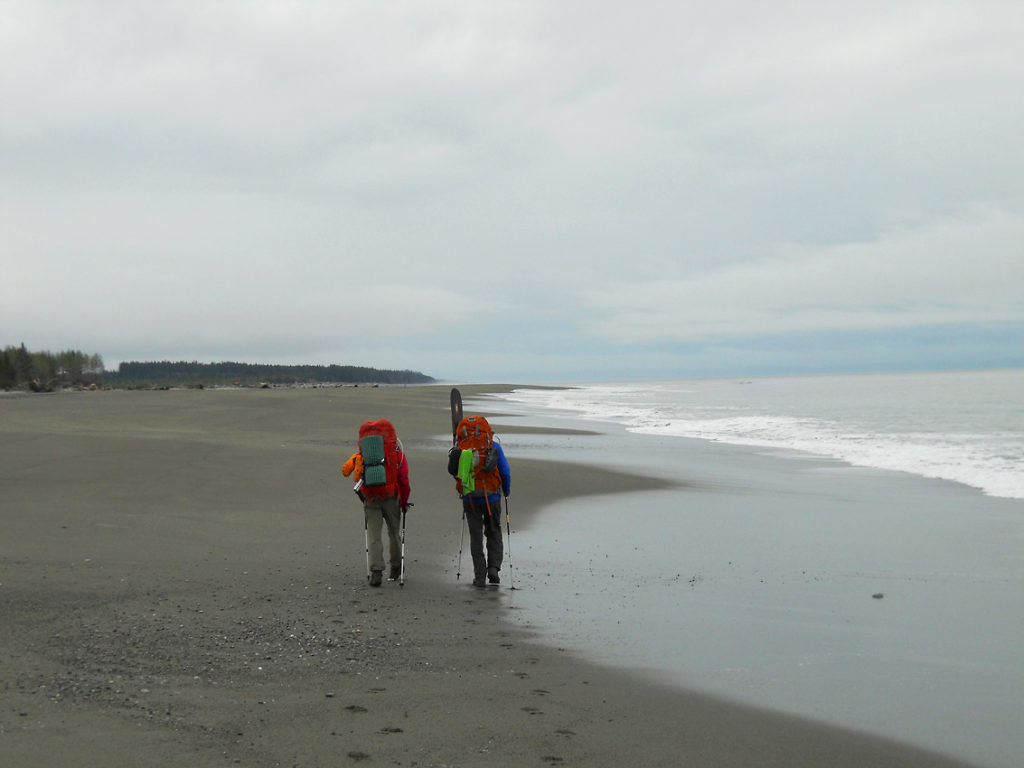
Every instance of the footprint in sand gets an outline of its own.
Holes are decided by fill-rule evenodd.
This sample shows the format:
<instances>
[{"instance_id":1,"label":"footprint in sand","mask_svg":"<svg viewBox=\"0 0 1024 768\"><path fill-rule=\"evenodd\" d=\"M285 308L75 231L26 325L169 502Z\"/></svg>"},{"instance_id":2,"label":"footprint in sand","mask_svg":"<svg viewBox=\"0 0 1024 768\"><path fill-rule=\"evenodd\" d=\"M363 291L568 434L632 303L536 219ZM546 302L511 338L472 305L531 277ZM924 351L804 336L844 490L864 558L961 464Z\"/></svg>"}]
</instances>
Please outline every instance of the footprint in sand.
<instances>
[{"instance_id":1,"label":"footprint in sand","mask_svg":"<svg viewBox=\"0 0 1024 768\"><path fill-rule=\"evenodd\" d=\"M568 729L556 729L555 734L563 736L574 736L577 734L573 731Z\"/></svg>"},{"instance_id":2,"label":"footprint in sand","mask_svg":"<svg viewBox=\"0 0 1024 768\"><path fill-rule=\"evenodd\" d=\"M370 759L370 755L366 753L358 751L348 751L347 756L351 759L357 761L361 761Z\"/></svg>"},{"instance_id":3,"label":"footprint in sand","mask_svg":"<svg viewBox=\"0 0 1024 768\"><path fill-rule=\"evenodd\" d=\"M559 763L563 762L563 758L558 756L546 755L547 756L542 756L541 761L549 763Z\"/></svg>"},{"instance_id":4,"label":"footprint in sand","mask_svg":"<svg viewBox=\"0 0 1024 768\"><path fill-rule=\"evenodd\" d=\"M396 727L385 727L381 729L381 733L387 734L391 734L402 733L404 732L402 728Z\"/></svg>"},{"instance_id":5,"label":"footprint in sand","mask_svg":"<svg viewBox=\"0 0 1024 768\"><path fill-rule=\"evenodd\" d=\"M386 691L386 689L382 687L374 687L368 689L368 692L375 693L381 693Z\"/></svg>"},{"instance_id":6,"label":"footprint in sand","mask_svg":"<svg viewBox=\"0 0 1024 768\"><path fill-rule=\"evenodd\" d=\"M523 711L531 715L543 714L543 712L536 708L527 706L525 707L521 707L521 711Z\"/></svg>"},{"instance_id":7,"label":"footprint in sand","mask_svg":"<svg viewBox=\"0 0 1024 768\"><path fill-rule=\"evenodd\" d=\"M529 677L528 673L522 672L516 672L512 674L518 678L523 679L524 679Z\"/></svg>"},{"instance_id":8,"label":"footprint in sand","mask_svg":"<svg viewBox=\"0 0 1024 768\"><path fill-rule=\"evenodd\" d=\"M367 708L363 707L359 705L353 705L349 705L345 707L346 710L355 713L364 713L368 711Z\"/></svg>"},{"instance_id":9,"label":"footprint in sand","mask_svg":"<svg viewBox=\"0 0 1024 768\"><path fill-rule=\"evenodd\" d=\"M549 695L550 692L544 689L535 689L531 692L536 695L543 696Z\"/></svg>"}]
</instances>

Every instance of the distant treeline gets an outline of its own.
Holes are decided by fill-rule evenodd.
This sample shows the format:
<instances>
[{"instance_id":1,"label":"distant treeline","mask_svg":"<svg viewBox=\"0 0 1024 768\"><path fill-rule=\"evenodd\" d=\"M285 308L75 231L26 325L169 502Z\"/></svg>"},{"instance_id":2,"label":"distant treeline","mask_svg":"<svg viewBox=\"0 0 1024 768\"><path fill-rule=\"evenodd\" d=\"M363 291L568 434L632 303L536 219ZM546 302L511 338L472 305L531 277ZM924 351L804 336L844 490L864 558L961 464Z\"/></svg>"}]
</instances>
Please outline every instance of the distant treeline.
<instances>
[{"instance_id":1,"label":"distant treeline","mask_svg":"<svg viewBox=\"0 0 1024 768\"><path fill-rule=\"evenodd\" d=\"M191 362L122 362L116 371L106 371L100 355L71 350L54 353L46 351L30 351L22 343L19 347L9 346L0 351L0 389L22 389L36 391L49 391L66 387L146 388L151 387L241 385L245 386L332 383L411 384L432 383L435 379L417 371L378 369L369 367L330 365L267 365L230 362L207 363Z\"/></svg>"},{"instance_id":2,"label":"distant treeline","mask_svg":"<svg viewBox=\"0 0 1024 768\"><path fill-rule=\"evenodd\" d=\"M367 367L331 365L274 365L231 362L206 363L161 361L157 362L122 362L116 372L108 371L105 378L107 385L119 387L170 386L205 386L277 384L284 385L320 383L361 383L406 384L432 383L435 379L419 372L407 370L385 370Z\"/></svg>"},{"instance_id":3,"label":"distant treeline","mask_svg":"<svg viewBox=\"0 0 1024 768\"><path fill-rule=\"evenodd\" d=\"M102 357L97 354L88 354L75 350L67 350L55 353L47 351L28 351L23 342L19 347L7 346L0 354L0 389L22 388L37 391L49 391L56 387L100 385L104 378L104 367Z\"/></svg>"}]
</instances>

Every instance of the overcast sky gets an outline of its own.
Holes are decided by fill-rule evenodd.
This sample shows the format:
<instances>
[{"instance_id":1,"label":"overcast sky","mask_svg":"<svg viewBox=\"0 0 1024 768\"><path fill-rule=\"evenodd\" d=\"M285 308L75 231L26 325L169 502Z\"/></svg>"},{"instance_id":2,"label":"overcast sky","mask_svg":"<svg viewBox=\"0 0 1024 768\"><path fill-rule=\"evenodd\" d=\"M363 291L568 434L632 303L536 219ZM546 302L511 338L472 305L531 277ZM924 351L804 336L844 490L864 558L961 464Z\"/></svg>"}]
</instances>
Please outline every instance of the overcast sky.
<instances>
[{"instance_id":1,"label":"overcast sky","mask_svg":"<svg viewBox=\"0 0 1024 768\"><path fill-rule=\"evenodd\" d=\"M1024 2L979 0L576 2L109 2L2 1L0 11L0 344L100 353L110 369L126 359L346 364L415 369L446 380L515 382L1024 365Z\"/></svg>"}]
</instances>

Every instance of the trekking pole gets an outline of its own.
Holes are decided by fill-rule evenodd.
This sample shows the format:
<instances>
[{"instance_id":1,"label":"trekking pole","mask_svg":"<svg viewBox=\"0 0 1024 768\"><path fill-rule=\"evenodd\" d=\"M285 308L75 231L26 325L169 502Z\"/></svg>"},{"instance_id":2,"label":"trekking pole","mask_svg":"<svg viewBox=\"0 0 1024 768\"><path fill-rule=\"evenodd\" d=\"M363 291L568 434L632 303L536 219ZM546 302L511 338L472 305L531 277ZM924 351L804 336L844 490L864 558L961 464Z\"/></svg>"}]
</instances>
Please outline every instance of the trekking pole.
<instances>
[{"instance_id":1,"label":"trekking pole","mask_svg":"<svg viewBox=\"0 0 1024 768\"><path fill-rule=\"evenodd\" d=\"M463 549L466 524L466 515L465 508L463 508L462 518L463 524L461 528L460 550L459 551L457 573L457 582L460 578L461 574L461 561Z\"/></svg>"},{"instance_id":2,"label":"trekking pole","mask_svg":"<svg viewBox=\"0 0 1024 768\"><path fill-rule=\"evenodd\" d=\"M370 566L369 559L368 536L368 523L365 506L365 498L361 490L364 484L363 478L359 478L353 488L354 492L364 506L364 537L366 556L366 564L367 580L370 580Z\"/></svg>"},{"instance_id":3,"label":"trekking pole","mask_svg":"<svg viewBox=\"0 0 1024 768\"><path fill-rule=\"evenodd\" d=\"M368 522L366 513L364 508L364 536L366 556L366 576L369 581L370 578L370 564L369 559L368 536Z\"/></svg>"},{"instance_id":4,"label":"trekking pole","mask_svg":"<svg viewBox=\"0 0 1024 768\"><path fill-rule=\"evenodd\" d=\"M411 502L407 506L402 509L401 547L401 560L400 558L401 568L399 582L400 587L404 587L405 561L406 520L406 515L408 507L414 506Z\"/></svg>"},{"instance_id":5,"label":"trekking pole","mask_svg":"<svg viewBox=\"0 0 1024 768\"><path fill-rule=\"evenodd\" d=\"M511 538L510 521L508 495L505 495L506 523L507 537L508 541L506 547L506 551L508 556L509 572L509 579L510 589L515 590L514 583L513 568L511 554ZM499 523L499 531L500 529L500 521Z\"/></svg>"}]
</instances>

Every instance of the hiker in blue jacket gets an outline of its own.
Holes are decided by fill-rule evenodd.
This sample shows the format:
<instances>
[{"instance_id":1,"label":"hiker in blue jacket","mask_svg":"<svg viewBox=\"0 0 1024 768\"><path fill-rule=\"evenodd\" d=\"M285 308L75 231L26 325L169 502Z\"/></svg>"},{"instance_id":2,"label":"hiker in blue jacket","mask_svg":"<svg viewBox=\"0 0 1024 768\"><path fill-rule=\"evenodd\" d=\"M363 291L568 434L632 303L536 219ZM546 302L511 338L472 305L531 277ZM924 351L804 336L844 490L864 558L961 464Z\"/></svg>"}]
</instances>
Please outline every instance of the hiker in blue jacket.
<instances>
[{"instance_id":1,"label":"hiker in blue jacket","mask_svg":"<svg viewBox=\"0 0 1024 768\"><path fill-rule=\"evenodd\" d=\"M463 512L470 535L470 549L474 566L473 586L484 587L487 583L499 584L504 551L501 527L501 500L510 494L511 478L510 467L500 444L494 438L490 426L482 416L468 416L460 422L456 431L456 444L450 453L449 470L456 478L456 488L463 503Z\"/></svg>"}]
</instances>

